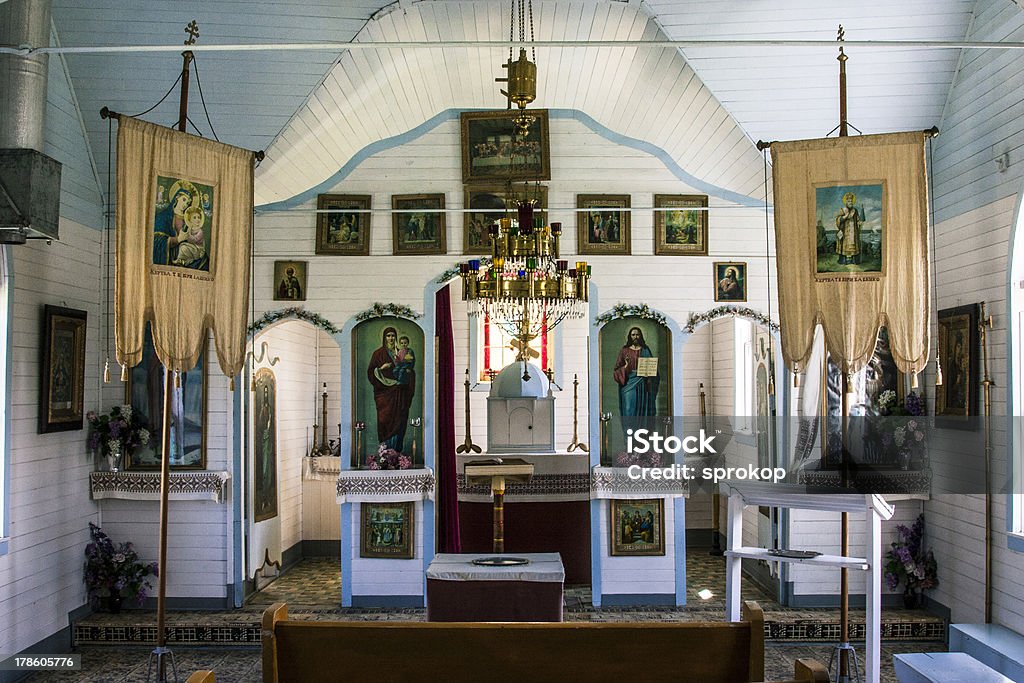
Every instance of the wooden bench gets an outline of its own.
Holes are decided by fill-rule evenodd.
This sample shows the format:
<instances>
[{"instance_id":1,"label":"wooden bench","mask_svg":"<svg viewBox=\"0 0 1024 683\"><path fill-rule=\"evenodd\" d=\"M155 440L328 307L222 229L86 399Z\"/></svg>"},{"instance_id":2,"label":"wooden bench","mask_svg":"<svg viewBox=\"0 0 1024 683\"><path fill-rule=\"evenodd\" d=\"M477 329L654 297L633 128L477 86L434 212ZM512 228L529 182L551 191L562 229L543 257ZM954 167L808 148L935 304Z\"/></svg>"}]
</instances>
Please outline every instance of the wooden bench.
<instances>
[{"instance_id":1,"label":"wooden bench","mask_svg":"<svg viewBox=\"0 0 1024 683\"><path fill-rule=\"evenodd\" d=\"M215 683L215 676L213 672L209 670L197 670L187 679L186 683Z\"/></svg>"},{"instance_id":2,"label":"wooden bench","mask_svg":"<svg viewBox=\"0 0 1024 683\"><path fill-rule=\"evenodd\" d=\"M264 613L261 626L263 683L301 683L328 680L372 680L411 681L424 680L509 682L628 681L689 681L734 683L760 681L764 678L764 614L755 602L746 602L741 622L676 623L672 622L632 623L567 622L557 623L348 622L290 621L285 603L273 604ZM795 667L798 681L829 681L826 670L814 660L800 660Z\"/></svg>"}]
</instances>

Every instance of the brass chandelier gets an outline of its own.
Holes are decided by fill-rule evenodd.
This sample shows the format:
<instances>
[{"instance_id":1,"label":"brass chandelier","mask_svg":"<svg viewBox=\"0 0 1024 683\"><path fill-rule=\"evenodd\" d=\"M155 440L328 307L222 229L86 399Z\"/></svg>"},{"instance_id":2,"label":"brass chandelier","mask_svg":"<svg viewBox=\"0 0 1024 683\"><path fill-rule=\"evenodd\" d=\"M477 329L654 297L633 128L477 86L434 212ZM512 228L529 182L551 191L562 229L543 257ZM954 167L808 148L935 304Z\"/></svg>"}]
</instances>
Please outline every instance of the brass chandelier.
<instances>
[{"instance_id":1,"label":"brass chandelier","mask_svg":"<svg viewBox=\"0 0 1024 683\"><path fill-rule=\"evenodd\" d=\"M577 261L571 269L568 261L560 258L561 223L553 222L549 225L535 225L537 199L529 197L529 183L525 185L523 195L519 198L513 190L511 179L514 175L514 152L505 196L506 216L488 226L492 252L491 258L473 259L459 265L463 288L463 300L468 302L470 316L484 315L513 338L518 361L528 360L530 342L568 318L581 318L586 314L591 266L584 261ZM526 106L536 98L536 65L527 58L526 49L521 47L518 61L513 62L511 46L508 61L501 66L508 70L507 78L495 80L508 83L507 90L500 91L508 100L509 110L514 102L520 110L513 118L515 137L524 138L535 117L526 111ZM519 41L526 42L525 15L529 13L529 40L533 40L532 0L512 0L510 43L514 37L518 9Z\"/></svg>"}]
</instances>

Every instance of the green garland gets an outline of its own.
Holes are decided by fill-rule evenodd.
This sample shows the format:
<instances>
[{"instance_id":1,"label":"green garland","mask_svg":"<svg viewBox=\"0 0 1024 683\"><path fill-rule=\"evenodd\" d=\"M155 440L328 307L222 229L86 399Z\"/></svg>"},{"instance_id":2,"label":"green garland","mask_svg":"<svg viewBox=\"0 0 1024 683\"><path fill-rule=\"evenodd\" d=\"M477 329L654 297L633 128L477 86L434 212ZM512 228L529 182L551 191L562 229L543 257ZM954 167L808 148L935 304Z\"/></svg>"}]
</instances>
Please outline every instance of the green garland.
<instances>
[{"instance_id":1,"label":"green garland","mask_svg":"<svg viewBox=\"0 0 1024 683\"><path fill-rule=\"evenodd\" d=\"M761 312L751 308L732 305L724 305L702 313L691 313L684 330L692 333L698 325L710 322L715 319L729 315L747 317L772 331L779 332L779 325Z\"/></svg>"},{"instance_id":2,"label":"green garland","mask_svg":"<svg viewBox=\"0 0 1024 683\"><path fill-rule=\"evenodd\" d=\"M407 306L391 303L383 304L376 301L371 308L357 314L356 320L361 322L376 317L382 317L390 315L414 320L423 316Z\"/></svg>"},{"instance_id":3,"label":"green garland","mask_svg":"<svg viewBox=\"0 0 1024 683\"><path fill-rule=\"evenodd\" d=\"M338 334L342 330L320 315L298 307L282 309L268 312L251 324L248 329L249 334L253 335L271 324L287 318L297 318L308 322L320 329L332 334Z\"/></svg>"},{"instance_id":4,"label":"green garland","mask_svg":"<svg viewBox=\"0 0 1024 683\"><path fill-rule=\"evenodd\" d=\"M634 305L619 303L610 310L600 315L595 318L595 326L600 326L617 319L629 317L637 317L652 320L663 326L667 326L667 320L665 316L659 312L651 309L647 304L638 305Z\"/></svg>"}]
</instances>

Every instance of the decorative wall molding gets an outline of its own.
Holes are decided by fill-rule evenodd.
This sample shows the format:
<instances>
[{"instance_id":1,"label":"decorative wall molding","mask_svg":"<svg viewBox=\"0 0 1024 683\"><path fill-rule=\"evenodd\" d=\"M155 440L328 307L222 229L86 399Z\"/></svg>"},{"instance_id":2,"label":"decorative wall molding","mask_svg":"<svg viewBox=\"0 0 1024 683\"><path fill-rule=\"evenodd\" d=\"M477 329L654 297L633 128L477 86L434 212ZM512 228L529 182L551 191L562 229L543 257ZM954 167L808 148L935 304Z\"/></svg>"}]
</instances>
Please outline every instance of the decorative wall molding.
<instances>
[{"instance_id":1,"label":"decorative wall molding","mask_svg":"<svg viewBox=\"0 0 1024 683\"><path fill-rule=\"evenodd\" d=\"M105 471L90 473L90 490L92 499L159 500L161 473L157 471ZM226 484L231 479L228 471L178 471L169 473L169 499L174 500L210 500L220 503L225 502L227 490Z\"/></svg>"},{"instance_id":2,"label":"decorative wall molding","mask_svg":"<svg viewBox=\"0 0 1024 683\"><path fill-rule=\"evenodd\" d=\"M433 470L429 468L401 470L345 470L337 477L336 500L338 504L361 502L398 502L424 500L434 500L436 479Z\"/></svg>"}]
</instances>

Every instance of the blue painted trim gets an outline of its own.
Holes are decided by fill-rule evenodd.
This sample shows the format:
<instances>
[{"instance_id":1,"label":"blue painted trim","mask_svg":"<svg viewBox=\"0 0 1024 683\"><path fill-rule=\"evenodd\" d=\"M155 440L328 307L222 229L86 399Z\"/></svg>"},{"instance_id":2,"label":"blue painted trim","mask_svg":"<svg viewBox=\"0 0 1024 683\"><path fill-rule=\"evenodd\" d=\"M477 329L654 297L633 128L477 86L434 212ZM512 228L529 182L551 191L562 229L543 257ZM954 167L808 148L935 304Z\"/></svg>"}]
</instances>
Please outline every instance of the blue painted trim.
<instances>
[{"instance_id":1,"label":"blue painted trim","mask_svg":"<svg viewBox=\"0 0 1024 683\"><path fill-rule=\"evenodd\" d=\"M423 595L359 595L352 598L352 607L371 608L420 608L424 607L424 599Z\"/></svg>"},{"instance_id":2,"label":"blue painted trim","mask_svg":"<svg viewBox=\"0 0 1024 683\"><path fill-rule=\"evenodd\" d=\"M686 514L685 510L686 498L682 497L677 497L673 500L674 514L675 569L675 606L685 606L687 602L687 582L686 561L687 557L686 534Z\"/></svg>"},{"instance_id":3,"label":"blue painted trim","mask_svg":"<svg viewBox=\"0 0 1024 683\"><path fill-rule=\"evenodd\" d=\"M10 520L10 501L11 421L10 411L12 404L13 381L11 369L12 349L12 307L14 280L10 245L4 245L0 254L0 276L3 280L5 296L4 307L7 317L0 324L4 325L3 342L4 350L3 365L5 374L4 389L5 398L3 412L3 444L0 450L0 468L2 468L2 480L0 480L0 503L2 510L0 529L0 556L7 554L9 550Z\"/></svg>"},{"instance_id":4,"label":"blue painted trim","mask_svg":"<svg viewBox=\"0 0 1024 683\"><path fill-rule=\"evenodd\" d=\"M670 606L676 604L676 595L669 593L664 594L613 594L604 596L604 602L605 606Z\"/></svg>"},{"instance_id":5,"label":"blue painted trim","mask_svg":"<svg viewBox=\"0 0 1024 683\"><path fill-rule=\"evenodd\" d=\"M575 120L610 142L644 152L658 159L677 179L700 192L747 207L765 208L766 201L735 192L704 181L686 172L666 150L649 142L620 134L604 126L582 111L571 109L549 109L549 119ZM401 134L372 142L355 153L337 172L321 183L289 198L255 207L256 214L290 210L315 201L318 194L329 192L350 175L362 162L376 154L411 142L431 131L440 124L457 118L464 109L449 109L439 113L415 127ZM771 205L767 204L768 210L773 210Z\"/></svg>"},{"instance_id":6,"label":"blue painted trim","mask_svg":"<svg viewBox=\"0 0 1024 683\"><path fill-rule=\"evenodd\" d=\"M241 586L245 585L243 554L243 507L244 501L242 477L237 475L242 471L243 453L247 452L247 445L245 424L246 420L242 410L242 388L249 386L248 364L246 365L235 387L232 397L234 416L234 432L232 442L232 469L236 476L232 477L232 528L234 573L234 586ZM236 609L242 607L244 599L244 590L234 590L233 604Z\"/></svg>"},{"instance_id":7,"label":"blue painted trim","mask_svg":"<svg viewBox=\"0 0 1024 683\"><path fill-rule=\"evenodd\" d=\"M766 202L706 182L688 173L679 166L675 159L660 147L649 142L620 134L602 125L582 111L571 109L551 109L548 117L555 119L575 119L608 141L647 153L660 160L676 178L697 190L719 198L749 207L764 208Z\"/></svg>"},{"instance_id":8,"label":"blue painted trim","mask_svg":"<svg viewBox=\"0 0 1024 683\"><path fill-rule=\"evenodd\" d=\"M426 572L435 555L436 536L435 533L435 505L433 501L429 500L422 500L422 520L423 548L422 570L423 576L422 595L426 596Z\"/></svg>"},{"instance_id":9,"label":"blue painted trim","mask_svg":"<svg viewBox=\"0 0 1024 683\"><path fill-rule=\"evenodd\" d=\"M340 538L341 590L341 601L342 607L353 607L352 584L352 554L351 550L353 539L351 522L354 503L345 503L340 505Z\"/></svg>"},{"instance_id":10,"label":"blue painted trim","mask_svg":"<svg viewBox=\"0 0 1024 683\"><path fill-rule=\"evenodd\" d=\"M1020 553L1024 553L1024 536L1016 535L1018 534L1009 533L1007 537L1007 547L1011 550Z\"/></svg>"},{"instance_id":11,"label":"blue painted trim","mask_svg":"<svg viewBox=\"0 0 1024 683\"><path fill-rule=\"evenodd\" d=\"M591 551L591 575L592 603L594 607L599 607L603 604L601 566L602 552L602 540L605 536L600 533L601 527L600 520L601 510L606 501L599 499L591 499L590 504L590 529Z\"/></svg>"},{"instance_id":12,"label":"blue painted trim","mask_svg":"<svg viewBox=\"0 0 1024 683\"><path fill-rule=\"evenodd\" d=\"M284 200L254 207L256 214L293 209L315 200L318 194L328 192L349 175L365 160L376 154L413 141L432 130L442 123L458 118L461 109L448 109L434 116L406 132L370 143L358 151L332 176L310 189Z\"/></svg>"}]
</instances>

